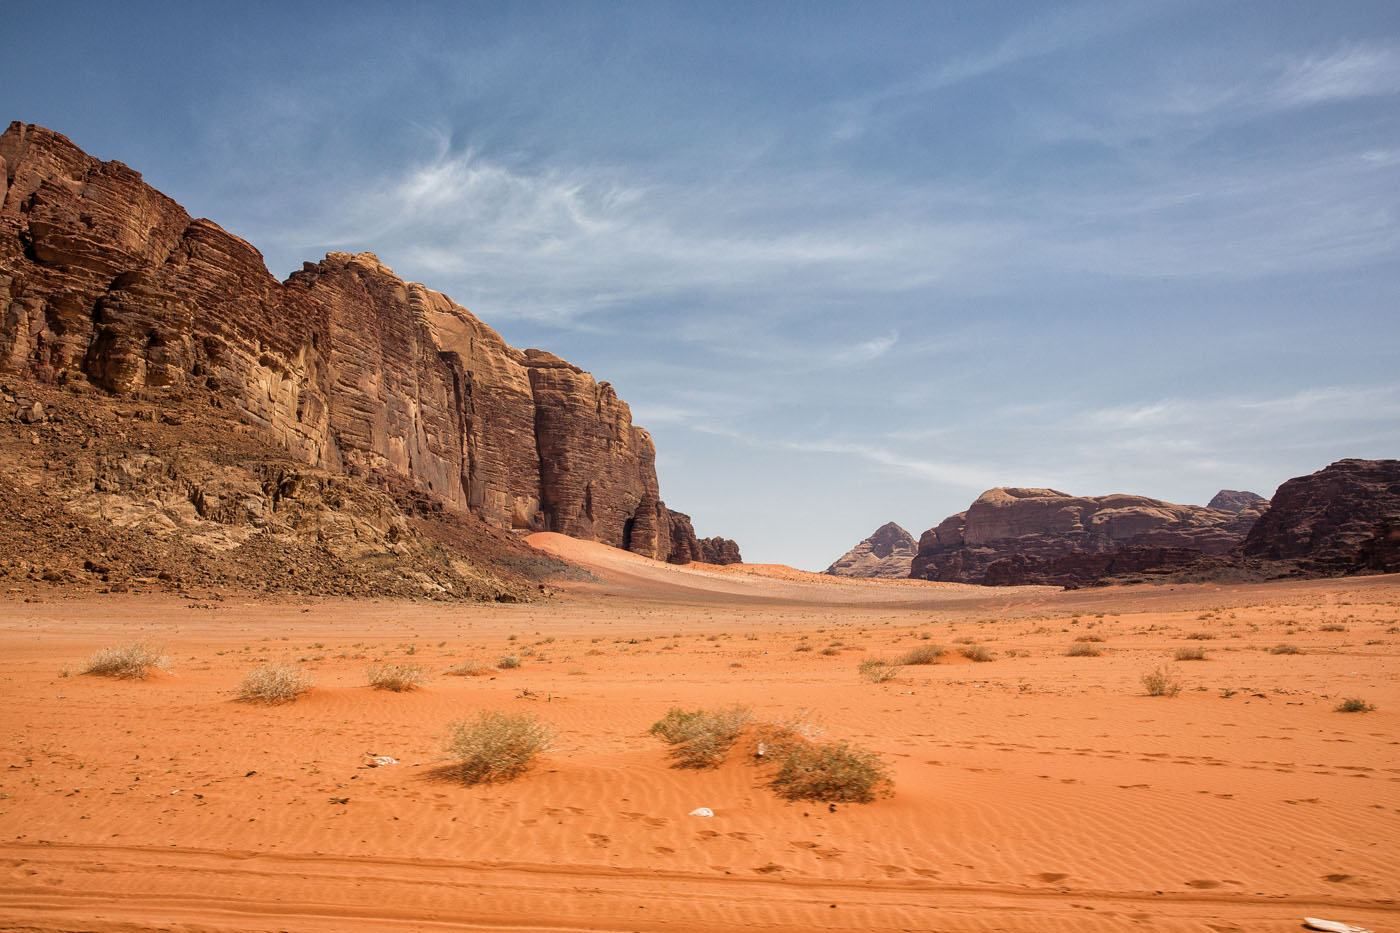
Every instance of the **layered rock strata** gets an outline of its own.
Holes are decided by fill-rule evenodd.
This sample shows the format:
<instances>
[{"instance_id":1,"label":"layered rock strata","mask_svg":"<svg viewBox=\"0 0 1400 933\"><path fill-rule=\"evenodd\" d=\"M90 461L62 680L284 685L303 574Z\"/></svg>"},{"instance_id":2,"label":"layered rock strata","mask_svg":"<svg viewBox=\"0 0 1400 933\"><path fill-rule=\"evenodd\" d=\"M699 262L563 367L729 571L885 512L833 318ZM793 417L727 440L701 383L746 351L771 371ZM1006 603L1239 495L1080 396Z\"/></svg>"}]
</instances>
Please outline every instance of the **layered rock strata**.
<instances>
[{"instance_id":1,"label":"layered rock strata","mask_svg":"<svg viewBox=\"0 0 1400 933\"><path fill-rule=\"evenodd\" d=\"M825 572L830 575L865 578L906 578L910 576L912 562L918 550L918 544L909 532L894 522L889 522L882 526L828 567Z\"/></svg>"},{"instance_id":2,"label":"layered rock strata","mask_svg":"<svg viewBox=\"0 0 1400 933\"><path fill-rule=\"evenodd\" d=\"M153 399L206 390L304 464L336 474L404 482L455 509L468 510L497 528L550 530L612 544L658 559L694 560L702 549L692 530L660 500L653 442L612 387L549 352L511 348L495 331L443 294L399 278L371 253L332 253L279 282L269 274L257 249L208 220L194 218L122 163L97 161L57 132L13 122L0 138L0 370L55 384L89 383L117 396Z\"/></svg>"}]
</instances>

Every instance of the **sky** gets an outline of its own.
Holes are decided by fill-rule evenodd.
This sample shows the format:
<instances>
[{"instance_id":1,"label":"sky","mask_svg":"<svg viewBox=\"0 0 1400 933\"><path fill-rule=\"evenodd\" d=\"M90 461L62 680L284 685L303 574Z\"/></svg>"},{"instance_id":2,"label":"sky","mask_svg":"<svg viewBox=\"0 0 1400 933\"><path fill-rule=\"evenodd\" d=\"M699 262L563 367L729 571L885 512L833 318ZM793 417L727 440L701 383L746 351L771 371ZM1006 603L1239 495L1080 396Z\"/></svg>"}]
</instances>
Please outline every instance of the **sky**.
<instances>
[{"instance_id":1,"label":"sky","mask_svg":"<svg viewBox=\"0 0 1400 933\"><path fill-rule=\"evenodd\" d=\"M372 251L404 277L446 292L520 346L546 347L613 384L657 442L662 497L705 534L737 538L747 560L821 569L880 525L893 519L917 535L996 485L1049 486L1083 496L1128 492L1202 505L1221 487L1261 492L1343 457L1400 457L1400 2L1308 2L624 3L8 3L0 117L49 125L100 158L123 160L186 207L254 243L278 278L331 250Z\"/></svg>"}]
</instances>

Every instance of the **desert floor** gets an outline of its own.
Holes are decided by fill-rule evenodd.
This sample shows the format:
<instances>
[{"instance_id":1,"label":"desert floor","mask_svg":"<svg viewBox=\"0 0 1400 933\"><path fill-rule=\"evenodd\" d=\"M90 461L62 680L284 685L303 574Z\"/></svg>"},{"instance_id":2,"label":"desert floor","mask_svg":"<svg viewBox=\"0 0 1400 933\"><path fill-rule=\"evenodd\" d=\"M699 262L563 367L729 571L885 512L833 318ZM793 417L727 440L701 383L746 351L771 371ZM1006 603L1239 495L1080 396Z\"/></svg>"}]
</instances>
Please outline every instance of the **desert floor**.
<instances>
[{"instance_id":1,"label":"desert floor","mask_svg":"<svg viewBox=\"0 0 1400 933\"><path fill-rule=\"evenodd\" d=\"M546 535L535 542L591 566L596 577L541 605L470 605L117 596L0 601L0 930L611 930L1294 931L1305 914L1400 930L1400 576L1244 585L1143 586L1076 591L840 582L776 570L680 569ZM803 715L833 737L876 749L893 766L894 796L864 806L788 803L766 787L766 772L739 748L717 771L677 771L647 727L673 705L715 707L738 702L769 720ZM515 783L470 787L453 780L441 747L448 722L483 709L530 710L556 729L555 747ZM233 699L242 674L264 660L297 662L315 676L315 690L289 706L250 706ZM171 667L143 682L80 675L94 649L142 639L164 646ZM933 643L950 649L937 665L904 667L891 683L864 682L857 662ZM366 665L384 659L423 664L433 676L421 691L392 694L365 686ZM1139 677L1183 647L1204 647L1207 660L1174 663L1185 689L1175 698L1145 696ZM447 676L444 669L472 658L489 665L512 653L523 665L477 677ZM1102 637L1100 657L1066 657L1070 645ZM971 663L957 650L974 642L996 653L989 663ZM1371 713L1334 712L1351 695L1377 705ZM392 755L400 764L369 768L369 755Z\"/></svg>"}]
</instances>

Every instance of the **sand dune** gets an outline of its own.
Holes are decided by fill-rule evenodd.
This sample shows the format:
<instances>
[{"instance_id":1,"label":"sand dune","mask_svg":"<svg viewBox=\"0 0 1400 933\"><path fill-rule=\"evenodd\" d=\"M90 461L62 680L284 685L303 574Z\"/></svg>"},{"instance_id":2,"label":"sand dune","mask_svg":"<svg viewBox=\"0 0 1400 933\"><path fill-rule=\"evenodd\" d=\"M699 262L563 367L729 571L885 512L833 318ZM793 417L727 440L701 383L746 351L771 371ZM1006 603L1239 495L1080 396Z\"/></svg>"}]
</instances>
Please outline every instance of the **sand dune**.
<instances>
[{"instance_id":1,"label":"sand dune","mask_svg":"<svg viewBox=\"0 0 1400 933\"><path fill-rule=\"evenodd\" d=\"M0 782L0 930L611 930L1284 931L1311 914L1392 930L1400 919L1400 676L1400 577L1240 586L1142 587L1071 592L934 586L836 585L763 573L670 566L554 538L534 539L591 570L554 601L523 606L313 601L298 604L127 597L0 605L0 684L7 711ZM672 705L713 706L738 702L773 720L804 712L830 736L875 749L893 766L895 795L868 805L786 803L742 750L714 772L675 771L647 727ZM556 729L555 747L526 776L509 784L468 788L443 775L446 723L481 709L530 710ZM298 663L315 676L315 690L293 705L255 708L232 700L242 673L266 659ZM139 637L164 645L171 668L141 683L76 674L93 649ZM889 684L863 682L856 662L933 643L950 649L937 665L905 668ZM422 691L394 695L365 687L365 666L378 659L423 664L433 675ZM1182 647L1204 647L1208 660L1175 664L1185 689L1175 698L1145 697L1138 677ZM469 657L488 663L510 652L524 664L483 677L446 677L444 669ZM1361 695L1379 708L1350 716L1332 710L1342 696ZM1064 655L1081 637L1102 638L1099 658ZM996 660L975 664L956 652L970 641L988 646ZM397 766L368 768L368 753L394 755ZM713 820L687 816L697 805L715 809Z\"/></svg>"}]
</instances>

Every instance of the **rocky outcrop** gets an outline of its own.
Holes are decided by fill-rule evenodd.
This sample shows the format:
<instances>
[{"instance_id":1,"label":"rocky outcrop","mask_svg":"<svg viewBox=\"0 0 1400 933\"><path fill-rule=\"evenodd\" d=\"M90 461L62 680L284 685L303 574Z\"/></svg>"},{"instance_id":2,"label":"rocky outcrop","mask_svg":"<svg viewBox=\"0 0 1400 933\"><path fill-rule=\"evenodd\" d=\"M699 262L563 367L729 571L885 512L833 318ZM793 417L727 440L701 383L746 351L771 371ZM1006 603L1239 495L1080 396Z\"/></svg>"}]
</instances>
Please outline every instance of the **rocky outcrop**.
<instances>
[{"instance_id":1,"label":"rocky outcrop","mask_svg":"<svg viewBox=\"0 0 1400 933\"><path fill-rule=\"evenodd\" d=\"M700 549L660 499L652 440L610 385L544 350L516 350L476 317L441 293L400 279L371 253L332 253L278 283L255 248L207 220L193 218L122 163L96 161L58 133L14 122L0 138L0 369L55 384L90 383L119 396L154 400L205 391L307 466L364 479L403 482L457 510L468 510L496 528L550 530L607 543L660 559L694 560Z\"/></svg>"},{"instance_id":2,"label":"rocky outcrop","mask_svg":"<svg viewBox=\"0 0 1400 933\"><path fill-rule=\"evenodd\" d=\"M1269 507L1269 500L1253 492L1233 490L1219 490L1206 506L1211 509L1239 513L1249 511L1260 513Z\"/></svg>"},{"instance_id":3,"label":"rocky outcrop","mask_svg":"<svg viewBox=\"0 0 1400 933\"><path fill-rule=\"evenodd\" d=\"M1173 504L1145 497L1119 494L1100 497L1077 497L1051 489L999 488L984 492L967 511L950 517L922 535L909 575L922 579L1003 585L1026 584L1085 585L1109 578L1177 571L1230 554L1239 546L1255 519L1255 514Z\"/></svg>"},{"instance_id":4,"label":"rocky outcrop","mask_svg":"<svg viewBox=\"0 0 1400 933\"><path fill-rule=\"evenodd\" d=\"M743 562L738 543L733 540L721 537L708 537L699 539L700 560L706 563L721 565L739 564Z\"/></svg>"},{"instance_id":5,"label":"rocky outcrop","mask_svg":"<svg viewBox=\"0 0 1400 933\"><path fill-rule=\"evenodd\" d=\"M1309 475L1287 480L1276 492L1267 511L1252 528L1242 548L1245 557L1284 563L1285 570L1303 574L1341 574L1361 572L1400 572L1400 460L1343 459Z\"/></svg>"},{"instance_id":6,"label":"rocky outcrop","mask_svg":"<svg viewBox=\"0 0 1400 933\"><path fill-rule=\"evenodd\" d=\"M839 576L869 578L906 578L910 576L912 562L918 550L917 542L909 532L894 522L889 522L882 526L828 567L824 573Z\"/></svg>"}]
</instances>

